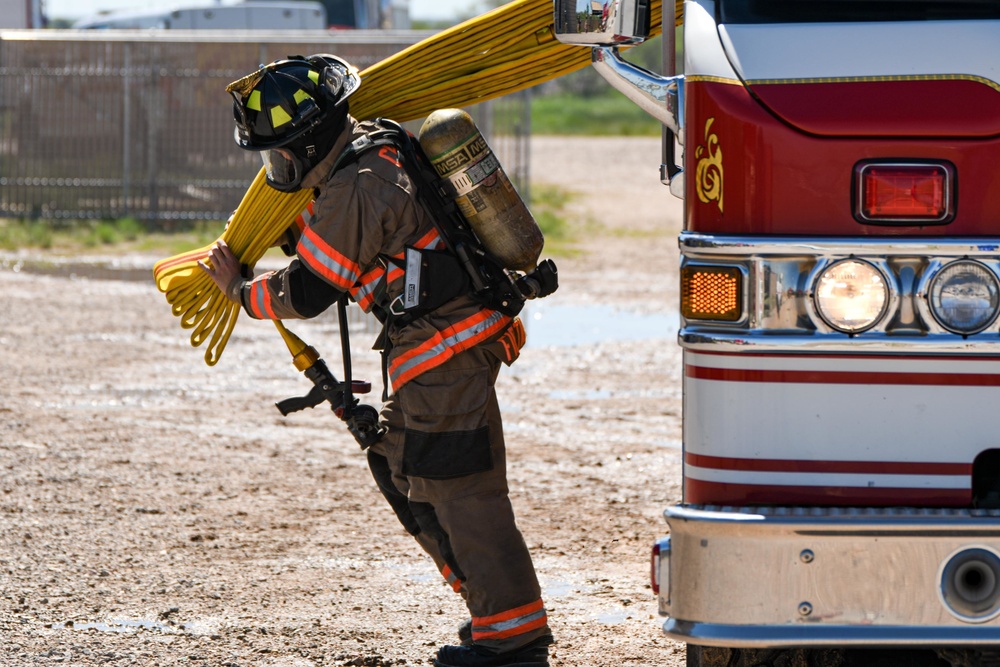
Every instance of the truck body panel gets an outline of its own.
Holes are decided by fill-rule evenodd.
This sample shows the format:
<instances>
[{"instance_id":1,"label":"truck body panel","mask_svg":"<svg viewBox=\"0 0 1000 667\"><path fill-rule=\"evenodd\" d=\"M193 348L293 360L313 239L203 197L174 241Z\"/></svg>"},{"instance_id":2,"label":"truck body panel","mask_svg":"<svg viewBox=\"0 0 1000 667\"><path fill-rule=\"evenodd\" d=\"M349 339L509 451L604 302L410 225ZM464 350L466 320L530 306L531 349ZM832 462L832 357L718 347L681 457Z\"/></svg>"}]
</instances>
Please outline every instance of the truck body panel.
<instances>
[{"instance_id":1,"label":"truck body panel","mask_svg":"<svg viewBox=\"0 0 1000 667\"><path fill-rule=\"evenodd\" d=\"M653 545L652 580L668 637L689 642L688 667L779 665L996 665L1000 634L1000 436L993 424L1000 386L1000 75L1000 4L970 0L875 2L860 0L686 0L676 18L682 27L683 73L658 77L621 59L614 47L637 41L636 31L614 21L646 7L643 0L615 0L600 25L565 19L561 41L593 46L593 65L614 87L665 125L662 179L685 203L684 229L680 232L680 340L683 358L683 500L664 512L671 534ZM576 0L557 0L557 17L590 18L587 7ZM673 13L664 11L664 63L673 63ZM913 647L931 648L927 662L914 663ZM862 652L873 647L887 650L877 657Z\"/></svg>"},{"instance_id":2,"label":"truck body panel","mask_svg":"<svg viewBox=\"0 0 1000 667\"><path fill-rule=\"evenodd\" d=\"M687 0L684 11L684 157L685 230L681 233L684 487L682 504L666 510L671 536L658 547L660 604L667 635L706 647L984 646L1000 642L1000 524L995 513L1000 493L1000 437L993 426L992 407L1000 397L1000 297L1000 221L1000 73L1000 22L992 20L764 22L724 23L725 9L708 0ZM732 315L691 314L700 291L729 302ZM864 325L854 330L836 316L853 313L875 291L881 299ZM896 197L915 210L934 199L938 217L893 216ZM982 314L983 327L962 331L952 316ZM949 279L965 270L979 273L982 282ZM856 294L858 274L875 281Z\"/></svg>"}]
</instances>

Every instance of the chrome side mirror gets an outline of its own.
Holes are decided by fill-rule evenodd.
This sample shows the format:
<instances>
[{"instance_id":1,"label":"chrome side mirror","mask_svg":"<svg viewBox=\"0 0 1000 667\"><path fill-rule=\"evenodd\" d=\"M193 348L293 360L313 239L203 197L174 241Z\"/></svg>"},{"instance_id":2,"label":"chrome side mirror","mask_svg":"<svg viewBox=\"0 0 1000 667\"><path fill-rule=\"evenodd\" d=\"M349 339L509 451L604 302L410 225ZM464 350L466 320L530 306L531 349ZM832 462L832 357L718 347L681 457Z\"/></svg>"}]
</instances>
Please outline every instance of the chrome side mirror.
<instances>
[{"instance_id":1,"label":"chrome side mirror","mask_svg":"<svg viewBox=\"0 0 1000 667\"><path fill-rule=\"evenodd\" d=\"M648 37L650 30L650 0L555 0L555 30L558 38L562 43L595 46L615 46L639 44Z\"/></svg>"},{"instance_id":2,"label":"chrome side mirror","mask_svg":"<svg viewBox=\"0 0 1000 667\"><path fill-rule=\"evenodd\" d=\"M649 36L652 0L554 0L554 22L556 37L561 43L592 47L592 65L609 84L664 126L664 161L661 167L661 180L670 186L672 193L679 197L683 195L683 174L674 161L674 139L683 145L683 101L684 75L666 77L656 74L622 59L617 47L639 44ZM674 11L664 13L664 54L667 66L673 69L673 57Z\"/></svg>"},{"instance_id":3,"label":"chrome side mirror","mask_svg":"<svg viewBox=\"0 0 1000 667\"><path fill-rule=\"evenodd\" d=\"M592 63L604 79L647 113L658 120L671 132L679 135L682 124L682 77L664 77L650 72L621 58L617 46L640 44L649 36L651 0L554 0L554 19L556 38L563 43L592 47Z\"/></svg>"}]
</instances>

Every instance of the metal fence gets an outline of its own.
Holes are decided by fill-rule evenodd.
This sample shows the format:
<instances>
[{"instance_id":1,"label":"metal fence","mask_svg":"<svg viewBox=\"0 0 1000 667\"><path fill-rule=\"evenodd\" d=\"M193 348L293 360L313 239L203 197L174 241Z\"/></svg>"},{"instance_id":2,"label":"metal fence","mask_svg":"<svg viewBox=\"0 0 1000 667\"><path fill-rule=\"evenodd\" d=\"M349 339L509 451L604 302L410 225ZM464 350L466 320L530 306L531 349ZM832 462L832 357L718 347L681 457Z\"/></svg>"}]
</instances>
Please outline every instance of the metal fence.
<instances>
[{"instance_id":1,"label":"metal fence","mask_svg":"<svg viewBox=\"0 0 1000 667\"><path fill-rule=\"evenodd\" d=\"M237 205L260 166L257 156L234 146L231 99L225 92L226 85L262 64L292 54L335 53L363 69L422 39L427 33L404 31L347 31L343 33L198 33L194 32L124 33L43 30L0 32L0 217L56 220L133 218L145 221L149 229L172 229L187 220L224 220ZM527 198L529 125L527 94L470 110L514 181Z\"/></svg>"}]
</instances>

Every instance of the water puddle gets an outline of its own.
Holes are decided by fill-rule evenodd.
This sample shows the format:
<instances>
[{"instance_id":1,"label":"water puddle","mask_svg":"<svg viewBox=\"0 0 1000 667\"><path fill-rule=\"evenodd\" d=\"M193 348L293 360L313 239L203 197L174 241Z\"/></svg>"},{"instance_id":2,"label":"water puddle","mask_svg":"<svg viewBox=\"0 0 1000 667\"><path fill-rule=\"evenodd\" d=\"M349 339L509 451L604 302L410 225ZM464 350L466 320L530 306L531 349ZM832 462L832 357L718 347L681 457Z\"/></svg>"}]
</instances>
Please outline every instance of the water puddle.
<instances>
[{"instance_id":1,"label":"water puddle","mask_svg":"<svg viewBox=\"0 0 1000 667\"><path fill-rule=\"evenodd\" d=\"M554 581L546 583L543 587L543 599L552 599L562 597L568 595L574 591L573 587L570 583L562 581Z\"/></svg>"},{"instance_id":2,"label":"water puddle","mask_svg":"<svg viewBox=\"0 0 1000 667\"><path fill-rule=\"evenodd\" d=\"M617 609L598 613L595 617L596 620L601 623L607 625L615 625L623 623L627 620L634 618L632 613L624 609Z\"/></svg>"},{"instance_id":3,"label":"water puddle","mask_svg":"<svg viewBox=\"0 0 1000 667\"><path fill-rule=\"evenodd\" d=\"M531 346L565 346L584 345L610 341L629 341L672 338L677 335L679 324L679 314L643 313L621 310L605 305L550 305L540 301L526 304L522 316Z\"/></svg>"},{"instance_id":4,"label":"water puddle","mask_svg":"<svg viewBox=\"0 0 1000 667\"><path fill-rule=\"evenodd\" d=\"M607 390L591 390L593 389L581 390L561 389L559 390L554 390L548 393L549 398L561 400L593 400L608 399L612 397L612 393Z\"/></svg>"},{"instance_id":5,"label":"water puddle","mask_svg":"<svg viewBox=\"0 0 1000 667\"><path fill-rule=\"evenodd\" d=\"M57 258L35 259L16 256L0 256L0 271L11 271L15 273L25 273L75 279L82 278L106 280L117 280L135 282L152 282L152 268L148 261L129 258L110 258L106 257L89 259L75 258Z\"/></svg>"}]
</instances>

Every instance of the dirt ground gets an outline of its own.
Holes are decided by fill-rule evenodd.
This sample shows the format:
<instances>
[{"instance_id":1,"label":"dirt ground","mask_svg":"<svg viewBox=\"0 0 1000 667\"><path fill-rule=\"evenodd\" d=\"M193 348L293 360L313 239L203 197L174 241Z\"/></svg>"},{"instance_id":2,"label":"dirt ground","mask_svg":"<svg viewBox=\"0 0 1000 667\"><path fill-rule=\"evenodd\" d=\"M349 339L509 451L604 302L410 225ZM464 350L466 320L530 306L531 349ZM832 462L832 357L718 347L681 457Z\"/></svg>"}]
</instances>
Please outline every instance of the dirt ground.
<instances>
[{"instance_id":1,"label":"dirt ground","mask_svg":"<svg viewBox=\"0 0 1000 667\"><path fill-rule=\"evenodd\" d=\"M272 403L308 391L272 325L242 317L219 365L208 368L151 282L152 257L115 258L150 280L106 279L120 274L78 270L70 276L38 275L16 254L0 261L0 665L182 665L308 667L316 665L428 665L438 646L452 642L468 611L402 529L375 488L356 443L326 408L281 417ZM561 288L526 312L529 346L498 383L506 430L512 502L536 563L554 635L551 664L560 667L683 665L683 646L665 639L649 582L649 550L666 530L661 511L680 496L680 357L676 342L676 240L681 207L658 182L658 139L559 139L538 137L532 145L532 179L576 191L571 218L581 237L578 255L557 258ZM334 313L290 327L322 352L335 374L341 371ZM378 356L367 349L372 334L354 331L354 376L378 379Z\"/></svg>"}]
</instances>

